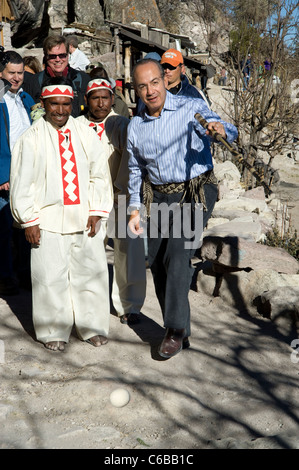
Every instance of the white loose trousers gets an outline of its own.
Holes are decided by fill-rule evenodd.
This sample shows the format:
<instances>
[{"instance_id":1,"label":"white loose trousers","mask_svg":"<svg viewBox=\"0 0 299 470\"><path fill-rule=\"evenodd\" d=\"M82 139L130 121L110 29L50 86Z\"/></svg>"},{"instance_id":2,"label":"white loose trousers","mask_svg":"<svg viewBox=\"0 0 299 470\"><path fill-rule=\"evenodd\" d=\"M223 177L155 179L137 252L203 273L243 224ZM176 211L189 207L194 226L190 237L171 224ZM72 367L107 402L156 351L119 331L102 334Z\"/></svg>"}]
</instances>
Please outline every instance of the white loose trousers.
<instances>
[{"instance_id":1,"label":"white loose trousers","mask_svg":"<svg viewBox=\"0 0 299 470\"><path fill-rule=\"evenodd\" d=\"M111 299L118 316L130 313L139 314L144 302L146 291L146 272L145 267L144 240L138 237L134 239L128 237L125 239L113 238L114 248L114 261L113 278Z\"/></svg>"},{"instance_id":2,"label":"white loose trousers","mask_svg":"<svg viewBox=\"0 0 299 470\"><path fill-rule=\"evenodd\" d=\"M144 302L146 291L146 275L145 258L144 241L141 237L130 234L128 227L129 216L127 214L127 206L124 199L119 198L119 204L110 214L108 222L102 225L106 232L106 245L110 237L113 241L114 255L113 277L111 299L115 310L118 316L131 313L139 314Z\"/></svg>"},{"instance_id":3,"label":"white loose trousers","mask_svg":"<svg viewBox=\"0 0 299 470\"><path fill-rule=\"evenodd\" d=\"M52 341L68 341L74 324L80 339L85 340L97 335L108 336L109 326L110 309L108 292L109 288L108 272L103 240L102 229L93 237L88 237L87 231L70 234L62 234L41 230L41 239L39 247L32 247L31 254L32 289L33 301L33 319L37 340L46 343Z\"/></svg>"}]
</instances>

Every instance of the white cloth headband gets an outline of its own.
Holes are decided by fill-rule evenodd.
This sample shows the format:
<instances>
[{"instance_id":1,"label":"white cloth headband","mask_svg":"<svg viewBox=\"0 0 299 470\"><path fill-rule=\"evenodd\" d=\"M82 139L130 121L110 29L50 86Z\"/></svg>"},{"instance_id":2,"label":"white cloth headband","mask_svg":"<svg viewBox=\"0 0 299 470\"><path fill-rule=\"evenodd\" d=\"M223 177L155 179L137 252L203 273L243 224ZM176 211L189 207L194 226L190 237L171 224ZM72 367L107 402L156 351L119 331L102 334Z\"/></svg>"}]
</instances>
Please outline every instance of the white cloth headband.
<instances>
[{"instance_id":1,"label":"white cloth headband","mask_svg":"<svg viewBox=\"0 0 299 470\"><path fill-rule=\"evenodd\" d=\"M73 99L74 95L72 87L67 85L50 85L42 88L42 95L41 93L42 98L55 97L59 97L63 96L68 97Z\"/></svg>"},{"instance_id":2,"label":"white cloth headband","mask_svg":"<svg viewBox=\"0 0 299 470\"><path fill-rule=\"evenodd\" d=\"M113 93L112 87L110 82L104 79L95 79L88 82L87 89L86 93L88 94L90 92L95 90L96 89L106 89Z\"/></svg>"}]
</instances>

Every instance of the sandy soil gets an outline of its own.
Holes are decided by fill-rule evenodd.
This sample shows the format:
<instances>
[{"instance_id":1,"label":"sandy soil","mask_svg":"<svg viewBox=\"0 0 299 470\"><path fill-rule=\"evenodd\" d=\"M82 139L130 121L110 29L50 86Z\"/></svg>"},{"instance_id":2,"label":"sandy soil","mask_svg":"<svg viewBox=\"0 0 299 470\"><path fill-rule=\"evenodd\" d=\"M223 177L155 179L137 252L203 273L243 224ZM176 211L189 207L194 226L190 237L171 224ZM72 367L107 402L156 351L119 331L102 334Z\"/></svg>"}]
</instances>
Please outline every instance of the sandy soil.
<instances>
[{"instance_id":1,"label":"sandy soil","mask_svg":"<svg viewBox=\"0 0 299 470\"><path fill-rule=\"evenodd\" d=\"M65 352L51 352L35 341L31 318L31 294L23 290L19 296L0 299L1 337L2 348L1 379L0 414L1 418L0 448L64 449L68 448L105 449L109 453L111 449L185 449L252 448L299 448L298 427L298 391L299 355L290 346L294 338L282 336L271 322L246 309L233 309L224 304L222 300L191 291L192 323L191 348L168 360L162 360L156 352L163 335L161 316L153 289L151 274L148 269L148 286L147 297L141 316L141 323L133 328L121 324L117 318L112 315L109 343L99 349L78 340L74 331ZM118 387L130 391L130 403L122 408L114 408L109 401L110 393Z\"/></svg>"},{"instance_id":2,"label":"sandy soil","mask_svg":"<svg viewBox=\"0 0 299 470\"><path fill-rule=\"evenodd\" d=\"M79 340L74 331L65 352L50 352L35 340L31 317L31 293L24 290L17 296L0 298L0 416L1 420L0 449L102 449L101 458L110 458L125 450L133 451L143 449L153 455L161 454L162 450L177 453L180 448L195 456L198 449L247 448L251 449L272 448L299 448L298 428L299 406L298 384L299 366L299 351L292 349L290 344L297 338L283 336L270 321L261 317L253 310L244 305L231 308L220 299L190 290L192 318L191 348L168 360L162 360L156 352L164 333L161 315L153 286L151 274L147 269L148 283L146 301L142 311L140 324L133 327L124 326L112 314L109 343L98 349ZM124 388L130 392L130 402L122 408L114 408L108 398L115 388ZM108 259L113 262L113 252L108 251Z\"/></svg>"}]
</instances>

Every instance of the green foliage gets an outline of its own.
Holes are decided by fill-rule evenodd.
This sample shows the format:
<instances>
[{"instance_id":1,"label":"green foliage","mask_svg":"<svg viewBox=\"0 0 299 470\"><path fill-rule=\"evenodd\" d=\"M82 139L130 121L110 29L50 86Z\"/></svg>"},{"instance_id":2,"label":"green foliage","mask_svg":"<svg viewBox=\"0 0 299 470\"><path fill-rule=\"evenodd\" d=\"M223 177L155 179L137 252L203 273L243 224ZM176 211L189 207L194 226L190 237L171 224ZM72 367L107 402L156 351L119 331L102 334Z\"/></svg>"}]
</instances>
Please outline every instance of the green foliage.
<instances>
[{"instance_id":1,"label":"green foliage","mask_svg":"<svg viewBox=\"0 0 299 470\"><path fill-rule=\"evenodd\" d=\"M259 51L261 42L261 37L258 31L255 27L248 25L247 22L243 21L238 28L231 31L230 36L231 45L230 48L232 54L236 59L239 57L246 57L249 51Z\"/></svg>"},{"instance_id":2,"label":"green foliage","mask_svg":"<svg viewBox=\"0 0 299 470\"><path fill-rule=\"evenodd\" d=\"M297 235L297 230L288 230L282 237L277 228L272 228L274 229L266 234L267 239L265 240L264 244L268 246L277 247L285 249L289 254L299 261L299 241Z\"/></svg>"},{"instance_id":3,"label":"green foliage","mask_svg":"<svg viewBox=\"0 0 299 470\"><path fill-rule=\"evenodd\" d=\"M141 445L148 447L150 447L150 445L146 444L142 439L138 437L137 439L136 437L137 442Z\"/></svg>"}]
</instances>

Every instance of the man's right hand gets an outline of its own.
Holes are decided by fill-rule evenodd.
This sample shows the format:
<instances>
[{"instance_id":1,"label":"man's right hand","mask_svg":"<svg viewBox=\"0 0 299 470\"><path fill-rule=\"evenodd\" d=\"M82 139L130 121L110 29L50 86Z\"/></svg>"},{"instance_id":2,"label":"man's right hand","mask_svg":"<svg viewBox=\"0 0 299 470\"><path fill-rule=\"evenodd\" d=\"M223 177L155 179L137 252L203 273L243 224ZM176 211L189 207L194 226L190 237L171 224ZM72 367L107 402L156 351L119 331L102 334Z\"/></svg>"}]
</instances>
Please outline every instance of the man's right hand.
<instances>
[{"instance_id":1,"label":"man's right hand","mask_svg":"<svg viewBox=\"0 0 299 470\"><path fill-rule=\"evenodd\" d=\"M25 237L27 241L31 244L36 245L40 245L40 230L39 225L35 225L30 227L25 228Z\"/></svg>"},{"instance_id":2,"label":"man's right hand","mask_svg":"<svg viewBox=\"0 0 299 470\"><path fill-rule=\"evenodd\" d=\"M138 210L135 210L131 213L128 225L132 233L136 235L141 235L139 234L143 233L143 229L140 224L140 215Z\"/></svg>"},{"instance_id":3,"label":"man's right hand","mask_svg":"<svg viewBox=\"0 0 299 470\"><path fill-rule=\"evenodd\" d=\"M9 191L9 182L5 183L1 185L0 186L0 190L4 190Z\"/></svg>"}]
</instances>

